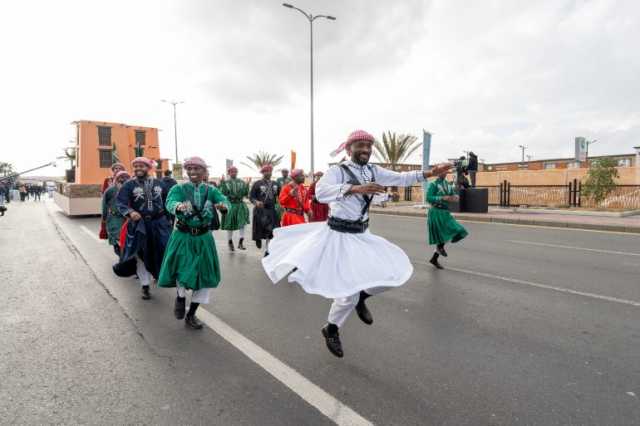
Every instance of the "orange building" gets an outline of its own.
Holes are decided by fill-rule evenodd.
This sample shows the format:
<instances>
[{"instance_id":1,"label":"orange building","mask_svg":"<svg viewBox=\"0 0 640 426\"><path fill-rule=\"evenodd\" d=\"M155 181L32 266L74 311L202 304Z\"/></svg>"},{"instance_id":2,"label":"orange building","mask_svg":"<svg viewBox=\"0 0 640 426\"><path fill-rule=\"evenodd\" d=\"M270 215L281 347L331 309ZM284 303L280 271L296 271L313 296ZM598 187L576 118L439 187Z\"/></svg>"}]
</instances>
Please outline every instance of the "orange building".
<instances>
[{"instance_id":1,"label":"orange building","mask_svg":"<svg viewBox=\"0 0 640 426\"><path fill-rule=\"evenodd\" d=\"M131 162L136 156L136 151L141 149L142 155L156 161L158 165L156 172L159 177L164 170L169 168L168 159L161 159L159 147L158 129L117 123L81 120L73 122L76 127L76 161L75 184L102 184L105 178L111 175L111 167L115 158L126 166L131 173Z\"/></svg>"}]
</instances>

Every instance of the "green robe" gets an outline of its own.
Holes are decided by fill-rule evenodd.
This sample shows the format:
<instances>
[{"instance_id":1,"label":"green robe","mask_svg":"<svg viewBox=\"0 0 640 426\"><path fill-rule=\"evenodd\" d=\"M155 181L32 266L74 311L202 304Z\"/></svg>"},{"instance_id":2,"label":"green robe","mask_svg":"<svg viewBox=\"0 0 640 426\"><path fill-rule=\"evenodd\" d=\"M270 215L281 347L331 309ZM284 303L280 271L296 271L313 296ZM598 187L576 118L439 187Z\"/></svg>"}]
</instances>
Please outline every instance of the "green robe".
<instances>
[{"instance_id":1,"label":"green robe","mask_svg":"<svg viewBox=\"0 0 640 426\"><path fill-rule=\"evenodd\" d=\"M249 214L249 210L244 200L249 194L249 187L247 183L240 179L235 178L223 181L220 185L220 190L227 198L230 204L228 212L222 214L221 225L221 229L234 231L242 228L250 223Z\"/></svg>"},{"instance_id":2,"label":"green robe","mask_svg":"<svg viewBox=\"0 0 640 426\"><path fill-rule=\"evenodd\" d=\"M121 214L116 207L116 200L119 187L115 185L113 185L104 192L102 199L102 218L105 222L105 227L108 237L109 244L113 246L119 245L120 232L125 219Z\"/></svg>"},{"instance_id":3,"label":"green robe","mask_svg":"<svg viewBox=\"0 0 640 426\"><path fill-rule=\"evenodd\" d=\"M221 278L219 261L212 233L208 232L197 236L175 229L172 233L165 252L158 280L158 287L175 287L178 281L183 288L194 290L217 287ZM208 227L213 219L215 204L224 203L229 209L229 204L225 196L216 188L205 183L197 186L188 182L173 186L167 197L166 206L167 211L176 216L176 220L193 228ZM192 208L185 212L176 211L177 206L184 202L197 206L201 211L201 217L194 215ZM208 194L205 201L205 194L208 186Z\"/></svg>"},{"instance_id":4,"label":"green robe","mask_svg":"<svg viewBox=\"0 0 640 426\"><path fill-rule=\"evenodd\" d=\"M427 200L431 205L428 214L427 225L430 245L444 244L450 241L454 243L466 237L468 233L464 227L458 223L448 210L448 202L442 199L443 196L452 195L456 195L453 186L443 179L437 179L429 184L427 192Z\"/></svg>"}]
</instances>

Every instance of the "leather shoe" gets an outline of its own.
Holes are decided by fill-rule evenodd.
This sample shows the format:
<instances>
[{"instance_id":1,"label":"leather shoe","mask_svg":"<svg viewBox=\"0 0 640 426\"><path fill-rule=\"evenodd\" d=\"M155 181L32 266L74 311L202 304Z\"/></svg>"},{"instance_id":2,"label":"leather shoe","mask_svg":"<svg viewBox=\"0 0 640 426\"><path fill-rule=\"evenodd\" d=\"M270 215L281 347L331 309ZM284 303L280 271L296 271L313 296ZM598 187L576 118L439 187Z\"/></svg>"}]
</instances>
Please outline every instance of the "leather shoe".
<instances>
[{"instance_id":1,"label":"leather shoe","mask_svg":"<svg viewBox=\"0 0 640 426\"><path fill-rule=\"evenodd\" d=\"M436 248L437 252L444 257L448 257L448 255L446 251L445 250L444 246L441 246Z\"/></svg>"},{"instance_id":2,"label":"leather shoe","mask_svg":"<svg viewBox=\"0 0 640 426\"><path fill-rule=\"evenodd\" d=\"M194 315L190 315L192 316L186 316L185 320L185 324L189 327L193 329L202 329L203 327L203 323Z\"/></svg>"},{"instance_id":3,"label":"leather shoe","mask_svg":"<svg viewBox=\"0 0 640 426\"><path fill-rule=\"evenodd\" d=\"M229 250L233 252L234 251L235 251L234 245L232 240L229 240L228 243Z\"/></svg>"},{"instance_id":4,"label":"leather shoe","mask_svg":"<svg viewBox=\"0 0 640 426\"><path fill-rule=\"evenodd\" d=\"M429 262L435 267L438 269L444 269L444 268L438 261L438 257L434 255L430 260Z\"/></svg>"},{"instance_id":5,"label":"leather shoe","mask_svg":"<svg viewBox=\"0 0 640 426\"><path fill-rule=\"evenodd\" d=\"M372 314L371 313L367 307L364 300L360 300L356 306L355 309L357 313L359 318L367 325L371 325L373 322Z\"/></svg>"},{"instance_id":6,"label":"leather shoe","mask_svg":"<svg viewBox=\"0 0 640 426\"><path fill-rule=\"evenodd\" d=\"M244 238L241 238L239 241L238 245L238 249L242 250L246 250L246 249L244 245Z\"/></svg>"},{"instance_id":7,"label":"leather shoe","mask_svg":"<svg viewBox=\"0 0 640 426\"><path fill-rule=\"evenodd\" d=\"M184 297L176 297L174 308L174 312L176 319L182 320L185 316L186 308L185 310L186 298Z\"/></svg>"},{"instance_id":8,"label":"leather shoe","mask_svg":"<svg viewBox=\"0 0 640 426\"><path fill-rule=\"evenodd\" d=\"M149 286L142 286L142 296L141 296L143 300L147 300L151 299L150 291Z\"/></svg>"},{"instance_id":9,"label":"leather shoe","mask_svg":"<svg viewBox=\"0 0 640 426\"><path fill-rule=\"evenodd\" d=\"M341 358L344 356L338 330L334 333L330 333L328 329L329 325L326 325L321 331L325 339L326 345L329 351L335 356Z\"/></svg>"}]
</instances>

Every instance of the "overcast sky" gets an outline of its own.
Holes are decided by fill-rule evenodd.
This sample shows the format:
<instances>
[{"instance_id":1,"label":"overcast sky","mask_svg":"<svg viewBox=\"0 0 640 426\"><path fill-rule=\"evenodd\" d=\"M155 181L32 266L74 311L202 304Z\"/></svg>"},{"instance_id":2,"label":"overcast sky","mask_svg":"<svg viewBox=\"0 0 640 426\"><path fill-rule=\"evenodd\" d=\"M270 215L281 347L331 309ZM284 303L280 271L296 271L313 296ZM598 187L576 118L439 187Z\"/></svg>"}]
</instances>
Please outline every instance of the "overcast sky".
<instances>
[{"instance_id":1,"label":"overcast sky","mask_svg":"<svg viewBox=\"0 0 640 426\"><path fill-rule=\"evenodd\" d=\"M519 160L521 143L535 159L572 156L575 135L600 140L589 149L591 154L627 153L640 143L640 2L604 0L580 1L324 0L296 0L292 3L313 13L335 15L336 21L318 20L315 25L316 97L316 169L326 168L330 153L354 129L363 128L378 136L385 130L421 135L423 127L433 133L432 162L458 156L469 148L488 162ZM12 161L20 170L42 164L59 155L75 134L70 121L82 119L121 122L160 128L162 156L174 158L171 107L160 102L163 97L184 100L178 111L179 156L202 155L212 166L212 175L222 174L226 157L238 162L259 149L285 154L296 149L301 167L309 168L309 23L298 13L272 0L80 0L0 1L0 113L1 121L0 161ZM51 174L61 174L62 167L45 171Z\"/></svg>"}]
</instances>

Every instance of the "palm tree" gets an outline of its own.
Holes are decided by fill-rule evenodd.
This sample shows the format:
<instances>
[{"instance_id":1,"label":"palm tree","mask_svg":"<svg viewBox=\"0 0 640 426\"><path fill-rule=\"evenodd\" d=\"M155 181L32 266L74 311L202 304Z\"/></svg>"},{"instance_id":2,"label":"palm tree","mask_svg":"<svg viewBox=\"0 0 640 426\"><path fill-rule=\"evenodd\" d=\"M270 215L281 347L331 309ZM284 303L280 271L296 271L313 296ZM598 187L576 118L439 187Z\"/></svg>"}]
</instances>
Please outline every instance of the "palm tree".
<instances>
[{"instance_id":1,"label":"palm tree","mask_svg":"<svg viewBox=\"0 0 640 426\"><path fill-rule=\"evenodd\" d=\"M0 162L0 175L1 173L4 177L5 176L12 174L14 171L13 166L11 163L5 162Z\"/></svg>"},{"instance_id":2,"label":"palm tree","mask_svg":"<svg viewBox=\"0 0 640 426\"><path fill-rule=\"evenodd\" d=\"M240 163L248 167L253 168L259 171L263 166L268 165L275 167L280 164L285 155L280 156L262 151L257 152L259 153L255 153L251 156L246 157L249 163L242 162Z\"/></svg>"},{"instance_id":3,"label":"palm tree","mask_svg":"<svg viewBox=\"0 0 640 426\"><path fill-rule=\"evenodd\" d=\"M63 150L66 157L70 162L70 168L73 169L75 168L75 161L77 157L77 152L76 147L68 147Z\"/></svg>"},{"instance_id":4,"label":"palm tree","mask_svg":"<svg viewBox=\"0 0 640 426\"><path fill-rule=\"evenodd\" d=\"M390 165L391 169L395 171L397 169L397 165L404 162L422 146L422 142L416 143L418 138L412 135L398 134L388 131L383 134L382 142L376 140L374 143L374 154L376 158L382 162Z\"/></svg>"}]
</instances>

